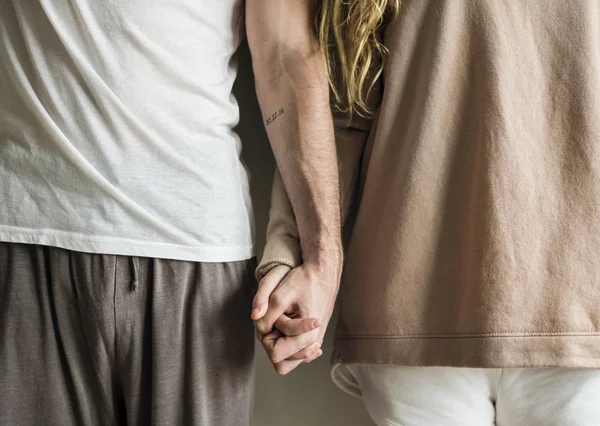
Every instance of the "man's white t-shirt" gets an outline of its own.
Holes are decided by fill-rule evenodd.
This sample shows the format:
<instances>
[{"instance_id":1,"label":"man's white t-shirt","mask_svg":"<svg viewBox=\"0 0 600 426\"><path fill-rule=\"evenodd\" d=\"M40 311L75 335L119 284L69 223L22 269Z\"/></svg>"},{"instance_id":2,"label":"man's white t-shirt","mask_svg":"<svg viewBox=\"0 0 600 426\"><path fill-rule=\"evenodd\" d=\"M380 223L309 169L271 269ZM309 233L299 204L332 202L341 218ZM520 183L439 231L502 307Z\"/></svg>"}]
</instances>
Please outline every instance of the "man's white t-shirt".
<instances>
[{"instance_id":1,"label":"man's white t-shirt","mask_svg":"<svg viewBox=\"0 0 600 426\"><path fill-rule=\"evenodd\" d=\"M243 36L243 0L9 0L0 2L0 241L49 245L80 251L214 262L242 260L254 256L253 221L247 173L240 159L241 143L234 131L240 112L231 91L237 70L235 53Z\"/></svg>"}]
</instances>

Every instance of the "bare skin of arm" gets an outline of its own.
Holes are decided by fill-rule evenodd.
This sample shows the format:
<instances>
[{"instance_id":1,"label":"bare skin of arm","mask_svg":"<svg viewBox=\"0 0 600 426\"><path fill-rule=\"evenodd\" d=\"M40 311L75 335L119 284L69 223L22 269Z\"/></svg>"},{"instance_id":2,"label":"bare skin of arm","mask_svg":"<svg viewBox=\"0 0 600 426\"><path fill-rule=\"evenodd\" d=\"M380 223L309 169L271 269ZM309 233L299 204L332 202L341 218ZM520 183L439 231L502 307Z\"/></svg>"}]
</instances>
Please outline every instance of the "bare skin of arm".
<instances>
[{"instance_id":1,"label":"bare skin of arm","mask_svg":"<svg viewBox=\"0 0 600 426\"><path fill-rule=\"evenodd\" d=\"M270 335L263 343L277 371L285 375L305 359L312 359L319 354L326 326L330 319L338 290L342 261L342 254L337 160L327 78L322 56L318 49L314 28L315 4L312 0L246 0L246 18L247 34L251 52L257 93L269 139L297 222L302 254L303 264L291 271L279 282L261 282L261 287L277 285L266 293L270 294L269 300L256 300L252 316L260 335ZM303 333L294 336L271 334L275 329L288 329L292 326ZM297 354L292 360L285 355Z\"/></svg>"}]
</instances>

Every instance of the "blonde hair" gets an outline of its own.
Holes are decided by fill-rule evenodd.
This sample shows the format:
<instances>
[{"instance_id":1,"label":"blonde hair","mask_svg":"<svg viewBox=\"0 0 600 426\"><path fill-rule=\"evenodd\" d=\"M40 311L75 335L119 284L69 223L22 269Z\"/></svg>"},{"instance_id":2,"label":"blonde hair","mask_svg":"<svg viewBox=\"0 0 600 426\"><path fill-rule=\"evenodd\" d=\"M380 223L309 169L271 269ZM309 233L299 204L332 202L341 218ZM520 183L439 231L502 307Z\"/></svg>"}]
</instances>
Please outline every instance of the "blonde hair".
<instances>
[{"instance_id":1,"label":"blonde hair","mask_svg":"<svg viewBox=\"0 0 600 426\"><path fill-rule=\"evenodd\" d=\"M325 56L334 107L342 112L351 114L357 113L365 118L373 113L369 108L367 103L368 93L382 73L388 51L382 41L382 27L387 16L394 16L400 7L400 0L322 0L316 24L320 47Z\"/></svg>"}]
</instances>

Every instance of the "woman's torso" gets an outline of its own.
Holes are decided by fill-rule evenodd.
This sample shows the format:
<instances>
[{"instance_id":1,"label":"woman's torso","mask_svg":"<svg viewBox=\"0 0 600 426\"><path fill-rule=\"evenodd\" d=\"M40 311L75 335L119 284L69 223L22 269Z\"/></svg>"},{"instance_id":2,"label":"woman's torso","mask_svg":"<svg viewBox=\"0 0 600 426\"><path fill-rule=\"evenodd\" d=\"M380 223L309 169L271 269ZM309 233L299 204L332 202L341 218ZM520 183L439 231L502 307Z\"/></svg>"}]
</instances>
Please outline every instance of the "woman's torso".
<instances>
[{"instance_id":1,"label":"woman's torso","mask_svg":"<svg viewBox=\"0 0 600 426\"><path fill-rule=\"evenodd\" d=\"M348 252L342 292L342 311L335 356L345 361L421 365L460 365L492 367L559 365L600 365L597 354L600 331L600 142L600 3L596 1L456 0L403 1L398 19L388 27L384 41L390 52L383 83L383 97L367 148L360 181L360 205Z\"/></svg>"}]
</instances>

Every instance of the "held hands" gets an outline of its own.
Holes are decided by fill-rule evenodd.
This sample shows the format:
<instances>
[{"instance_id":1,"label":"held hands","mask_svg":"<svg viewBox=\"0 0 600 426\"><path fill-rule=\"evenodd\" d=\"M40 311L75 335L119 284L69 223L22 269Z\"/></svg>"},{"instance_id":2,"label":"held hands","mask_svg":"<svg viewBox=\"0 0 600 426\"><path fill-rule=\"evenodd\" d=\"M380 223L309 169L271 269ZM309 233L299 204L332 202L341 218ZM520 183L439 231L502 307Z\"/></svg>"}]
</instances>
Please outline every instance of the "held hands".
<instances>
[{"instance_id":1,"label":"held hands","mask_svg":"<svg viewBox=\"0 0 600 426\"><path fill-rule=\"evenodd\" d=\"M332 314L339 285L339 268L327 268L309 264L305 264L294 269L284 266L275 267L261 280L253 305L252 318L255 322L258 337L278 373L282 375L287 374L303 363L310 363L322 355L321 345Z\"/></svg>"}]
</instances>

